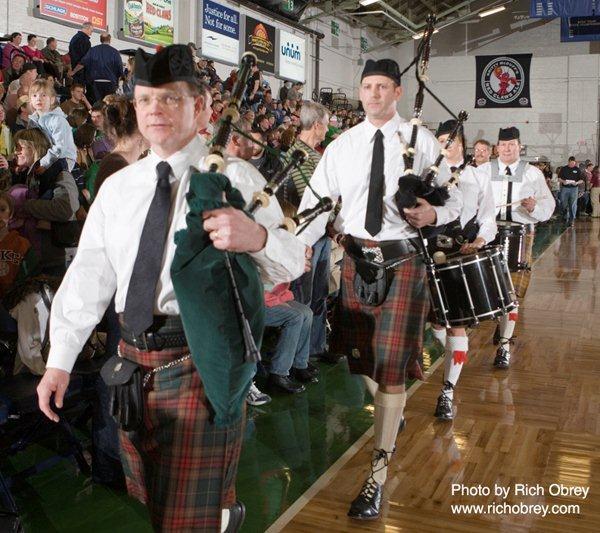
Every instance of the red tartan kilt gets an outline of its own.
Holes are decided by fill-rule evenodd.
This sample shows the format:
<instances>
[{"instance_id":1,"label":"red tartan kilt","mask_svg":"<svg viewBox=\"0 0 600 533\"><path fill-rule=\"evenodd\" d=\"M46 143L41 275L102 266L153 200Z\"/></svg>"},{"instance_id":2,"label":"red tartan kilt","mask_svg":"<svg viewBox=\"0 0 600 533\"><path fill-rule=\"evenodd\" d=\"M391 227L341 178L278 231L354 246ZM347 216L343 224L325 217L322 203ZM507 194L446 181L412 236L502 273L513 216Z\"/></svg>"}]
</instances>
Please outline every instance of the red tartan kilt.
<instances>
[{"instance_id":1,"label":"red tartan kilt","mask_svg":"<svg viewBox=\"0 0 600 533\"><path fill-rule=\"evenodd\" d=\"M340 296L336 308L333 332L330 350L347 355L351 372L355 374L367 375L379 384L389 386L401 385L405 383L405 371L408 360L422 352L424 328L429 307L429 292L427 286L425 265L419 256L400 264L397 268L386 299L382 305L375 307L364 305L356 298L353 285L355 270L354 261L345 254L342 266Z\"/></svg>"},{"instance_id":2,"label":"red tartan kilt","mask_svg":"<svg viewBox=\"0 0 600 533\"><path fill-rule=\"evenodd\" d=\"M144 429L136 432L120 432L121 453L129 494L148 505L154 529L161 531L220 531L221 511L235 503L235 481L243 434L243 419L227 428L218 428L211 422L212 412L205 396L202 382L191 358L178 365L159 372L152 377L144 395L145 405ZM121 341L120 349L123 356L143 366L146 371L174 360L190 352L181 348L152 352L141 352Z\"/></svg>"}]
</instances>

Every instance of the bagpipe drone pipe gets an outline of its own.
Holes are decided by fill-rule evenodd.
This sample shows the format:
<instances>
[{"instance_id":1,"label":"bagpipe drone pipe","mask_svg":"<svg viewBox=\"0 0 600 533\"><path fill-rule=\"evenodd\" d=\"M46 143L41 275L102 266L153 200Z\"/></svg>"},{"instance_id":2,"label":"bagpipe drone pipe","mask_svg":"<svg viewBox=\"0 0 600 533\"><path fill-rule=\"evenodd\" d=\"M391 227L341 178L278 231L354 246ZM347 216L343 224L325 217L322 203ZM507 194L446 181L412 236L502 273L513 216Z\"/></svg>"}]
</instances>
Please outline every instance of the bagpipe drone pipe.
<instances>
[{"instance_id":1,"label":"bagpipe drone pipe","mask_svg":"<svg viewBox=\"0 0 600 533\"><path fill-rule=\"evenodd\" d=\"M460 174L467 164L466 159L461 166L454 171L450 179L442 185L438 185L436 181L442 161L447 154L447 150L461 132L468 115L465 111L461 111L457 117L426 85L431 46L431 41L435 28L435 15L430 15L427 20L427 26L414 59L401 74L405 74L414 64L417 84L413 116L410 122L412 126L411 136L408 143L398 134L403 149L404 173L398 180L398 190L395 195L395 201L400 213L404 217L404 208L414 208L417 204L417 199L421 198L434 206L443 206L450 197L449 189L458 183ZM417 175L414 165L419 128L422 124L421 115L422 115L425 92L429 93L456 121L456 125L450 133L445 144L436 160L422 176ZM439 227L428 226L417 230L425 249L424 240L444 231Z\"/></svg>"}]
</instances>

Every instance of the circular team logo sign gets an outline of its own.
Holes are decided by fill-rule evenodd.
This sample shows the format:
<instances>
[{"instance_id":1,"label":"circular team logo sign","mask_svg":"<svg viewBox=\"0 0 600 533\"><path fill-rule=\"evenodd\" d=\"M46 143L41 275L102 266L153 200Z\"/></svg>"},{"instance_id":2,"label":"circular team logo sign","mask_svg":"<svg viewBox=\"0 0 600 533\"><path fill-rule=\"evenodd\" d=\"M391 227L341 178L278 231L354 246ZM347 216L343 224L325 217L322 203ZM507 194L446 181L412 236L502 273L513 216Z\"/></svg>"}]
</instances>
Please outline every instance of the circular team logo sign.
<instances>
[{"instance_id":1,"label":"circular team logo sign","mask_svg":"<svg viewBox=\"0 0 600 533\"><path fill-rule=\"evenodd\" d=\"M494 103L503 104L509 103L517 99L521 93L523 89L524 72L522 66L516 61L508 57L503 56L496 58L489 62L483 70L481 81L481 86L486 97ZM519 101L522 106L523 104Z\"/></svg>"}]
</instances>

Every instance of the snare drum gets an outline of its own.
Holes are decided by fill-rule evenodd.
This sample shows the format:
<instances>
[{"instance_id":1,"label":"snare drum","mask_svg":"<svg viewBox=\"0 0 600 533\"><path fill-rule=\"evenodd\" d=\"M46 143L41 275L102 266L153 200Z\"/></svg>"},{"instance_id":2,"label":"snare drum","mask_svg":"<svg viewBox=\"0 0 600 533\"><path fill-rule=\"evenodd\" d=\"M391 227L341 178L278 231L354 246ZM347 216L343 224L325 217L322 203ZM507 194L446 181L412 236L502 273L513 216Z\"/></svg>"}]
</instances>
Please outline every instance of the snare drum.
<instances>
[{"instance_id":1,"label":"snare drum","mask_svg":"<svg viewBox=\"0 0 600 533\"><path fill-rule=\"evenodd\" d=\"M527 248L527 242L526 235L530 233L529 226L511 221L497 221L498 232L496 238L491 244L491 246L500 246L507 261L510 272L516 272L528 269Z\"/></svg>"},{"instance_id":2,"label":"snare drum","mask_svg":"<svg viewBox=\"0 0 600 533\"><path fill-rule=\"evenodd\" d=\"M448 257L445 263L428 265L428 275L433 311L439 324L449 327L458 327L475 326L481 321L493 319L504 315L519 307L507 264L500 247L496 246L469 255L455 254Z\"/></svg>"}]
</instances>

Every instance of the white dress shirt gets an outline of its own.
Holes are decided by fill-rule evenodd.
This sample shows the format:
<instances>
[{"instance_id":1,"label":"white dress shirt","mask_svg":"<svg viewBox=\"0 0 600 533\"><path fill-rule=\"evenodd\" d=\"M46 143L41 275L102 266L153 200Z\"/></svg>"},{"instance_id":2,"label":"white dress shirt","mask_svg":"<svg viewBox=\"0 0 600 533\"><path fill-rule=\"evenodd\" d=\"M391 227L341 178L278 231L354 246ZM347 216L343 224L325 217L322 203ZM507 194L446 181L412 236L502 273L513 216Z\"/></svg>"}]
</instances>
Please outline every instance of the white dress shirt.
<instances>
[{"instance_id":1,"label":"white dress shirt","mask_svg":"<svg viewBox=\"0 0 600 533\"><path fill-rule=\"evenodd\" d=\"M462 195L462 207L460 215L460 222L462 229L476 214L476 220L479 226L479 230L477 236L483 238L486 245L495 239L497 230L494 199L489 179L474 167L467 165L460 174L459 181L457 186ZM444 184L451 176L451 168L445 159L440 166L439 181ZM460 166L462 161L454 166Z\"/></svg>"},{"instance_id":2,"label":"white dress shirt","mask_svg":"<svg viewBox=\"0 0 600 533\"><path fill-rule=\"evenodd\" d=\"M379 241L411 238L417 235L416 230L402 218L395 203L394 196L398 189L398 178L403 175L405 169L402 154L400 132L404 143L409 143L412 130L411 124L395 114L393 118L380 128L375 127L368 119L344 133L327 147L310 181L310 185L321 197L328 196L335 202L341 195L343 205L335 223L336 230L359 238ZM378 128L384 134L384 170L385 184L382 227L379 233L373 237L364 229L367 206L374 136ZM419 175L434 162L440 150L437 140L426 128L420 126L417 138L414 166L415 173ZM460 192L453 187L450 198L443 207L434 207L437 217L436 225L441 225L456 219L459 214L461 205ZM329 214L325 213L314 220L300 236L303 242L312 246L324 234ZM318 199L307 186L298 211L316 206Z\"/></svg>"},{"instance_id":3,"label":"white dress shirt","mask_svg":"<svg viewBox=\"0 0 600 533\"><path fill-rule=\"evenodd\" d=\"M555 201L542 172L537 168L528 164L523 174L522 182L513 181L511 202L516 202L532 196L536 201L536 206L530 214L526 208L519 204L511 205L511 217L513 221L525 224L529 224L546 221L552 216L555 206ZM500 219L505 219L506 207L500 207L508 203L508 180L491 181L492 163L486 163L477 168L477 172L481 172L490 183L494 198L496 215L501 214ZM505 176L507 165L498 159L500 177ZM513 176L515 175L520 159L508 165Z\"/></svg>"},{"instance_id":4,"label":"white dress shirt","mask_svg":"<svg viewBox=\"0 0 600 533\"><path fill-rule=\"evenodd\" d=\"M115 291L115 308L118 313L124 310L129 282L138 250L142 230L156 187L157 177L156 166L161 160L155 153L119 171L105 181L90 210L83 229L77 253L57 293L52 305L50 338L51 346L47 366L71 371L77 357L96 324L100 321ZM190 166L202 169L202 161L208 152L202 137L196 136L187 146L166 160L172 168L171 180L172 196L171 218L159 280L155 289L155 314L178 315L179 309L170 275L170 268L175 252L174 233L186 227L185 217L190 210L185 195L189 188ZM270 207L258 209L255 216L256 221L268 229L266 247L259 252L251 254L264 280L279 283L295 279L303 273L305 247L296 237L278 227L284 217L278 202L271 202ZM252 193L263 188L265 179L247 162L233 159L225 172L234 186L238 187L248 203Z\"/></svg>"}]
</instances>

